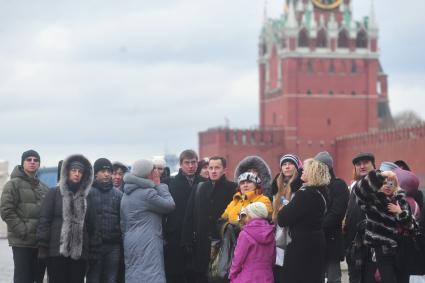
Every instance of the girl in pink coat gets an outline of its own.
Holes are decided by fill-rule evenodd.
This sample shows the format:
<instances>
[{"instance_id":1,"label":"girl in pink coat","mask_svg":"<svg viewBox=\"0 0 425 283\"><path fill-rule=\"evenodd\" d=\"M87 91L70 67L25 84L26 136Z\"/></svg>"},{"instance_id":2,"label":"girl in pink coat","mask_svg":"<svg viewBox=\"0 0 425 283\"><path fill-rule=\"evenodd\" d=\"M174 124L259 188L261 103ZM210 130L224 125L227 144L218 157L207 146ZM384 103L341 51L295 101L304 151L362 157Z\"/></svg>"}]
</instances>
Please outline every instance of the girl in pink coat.
<instances>
[{"instance_id":1,"label":"girl in pink coat","mask_svg":"<svg viewBox=\"0 0 425 283\"><path fill-rule=\"evenodd\" d=\"M239 235L235 249L231 267L229 274L230 283L274 283L272 268L276 257L276 248L274 232L274 226L269 224L267 220L268 212L264 203L258 202L254 202L242 209L241 214L246 214L246 223Z\"/></svg>"}]
</instances>

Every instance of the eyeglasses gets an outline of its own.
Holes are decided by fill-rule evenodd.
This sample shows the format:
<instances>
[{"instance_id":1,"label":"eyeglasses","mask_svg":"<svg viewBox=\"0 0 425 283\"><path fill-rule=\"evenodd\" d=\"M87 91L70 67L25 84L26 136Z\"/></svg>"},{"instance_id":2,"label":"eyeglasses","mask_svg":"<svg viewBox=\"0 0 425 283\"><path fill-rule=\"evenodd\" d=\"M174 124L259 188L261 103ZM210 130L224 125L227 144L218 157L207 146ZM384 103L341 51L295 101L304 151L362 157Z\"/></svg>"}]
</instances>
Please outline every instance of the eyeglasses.
<instances>
[{"instance_id":1,"label":"eyeglasses","mask_svg":"<svg viewBox=\"0 0 425 283\"><path fill-rule=\"evenodd\" d=\"M37 158L26 158L25 161L30 162L39 162L39 159Z\"/></svg>"}]
</instances>

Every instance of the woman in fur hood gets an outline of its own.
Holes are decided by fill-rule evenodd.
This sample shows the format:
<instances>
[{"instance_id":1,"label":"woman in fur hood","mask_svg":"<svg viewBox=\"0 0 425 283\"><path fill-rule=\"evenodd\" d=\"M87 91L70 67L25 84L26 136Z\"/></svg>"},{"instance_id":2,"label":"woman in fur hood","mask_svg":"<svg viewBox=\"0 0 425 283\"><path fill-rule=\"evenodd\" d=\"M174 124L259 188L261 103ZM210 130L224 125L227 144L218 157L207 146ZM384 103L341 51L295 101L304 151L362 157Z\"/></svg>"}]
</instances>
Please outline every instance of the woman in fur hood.
<instances>
[{"instance_id":1,"label":"woman in fur hood","mask_svg":"<svg viewBox=\"0 0 425 283\"><path fill-rule=\"evenodd\" d=\"M261 183L259 184L263 190L264 195L272 199L271 186L272 180L270 167L268 165L261 157L257 156L247 156L239 162L235 170L234 176L234 180L237 184L239 176L243 173L248 172L254 173L261 179Z\"/></svg>"},{"instance_id":2,"label":"woman in fur hood","mask_svg":"<svg viewBox=\"0 0 425 283\"><path fill-rule=\"evenodd\" d=\"M50 190L47 194L42 205L37 233L37 238L40 258L47 258L47 270L50 283L83 283L86 269L86 264L88 259L95 258L100 244L100 239L95 222L95 211L88 197L89 190L91 187L93 179L93 170L89 160L82 155L72 155L64 160L60 172L60 178L58 186Z\"/></svg>"}]
</instances>

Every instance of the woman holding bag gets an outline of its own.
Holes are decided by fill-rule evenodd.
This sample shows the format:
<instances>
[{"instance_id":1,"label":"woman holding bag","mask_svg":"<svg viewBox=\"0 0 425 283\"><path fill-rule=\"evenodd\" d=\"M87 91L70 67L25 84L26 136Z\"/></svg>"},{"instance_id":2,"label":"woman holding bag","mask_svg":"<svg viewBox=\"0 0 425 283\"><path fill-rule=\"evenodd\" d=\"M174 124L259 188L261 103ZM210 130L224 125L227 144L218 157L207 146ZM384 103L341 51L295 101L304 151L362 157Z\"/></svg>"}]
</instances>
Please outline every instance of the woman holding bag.
<instances>
[{"instance_id":1,"label":"woman holding bag","mask_svg":"<svg viewBox=\"0 0 425 283\"><path fill-rule=\"evenodd\" d=\"M325 253L325 236L322 228L324 216L326 212L326 187L330 181L329 171L324 163L318 161L313 159L307 159L304 163L304 169L301 178L304 183L302 187L295 193L291 201L278 212L277 218L279 226L289 228L289 233L291 237L291 242L289 243L285 252L285 261L281 278L281 282L288 283L298 283L302 282L315 283L320 283L324 282Z\"/></svg>"},{"instance_id":2,"label":"woman holding bag","mask_svg":"<svg viewBox=\"0 0 425 283\"><path fill-rule=\"evenodd\" d=\"M272 221L276 226L276 261L273 270L275 283L280 283L280 275L284 262L284 250L287 244L290 240L287 230L277 225L277 217L278 213L284 206L288 204L296 190L299 188L296 184L300 182L298 170L299 170L301 166L299 159L295 154L285 154L280 159L280 163L281 171L275 178L272 183L273 205Z\"/></svg>"}]
</instances>

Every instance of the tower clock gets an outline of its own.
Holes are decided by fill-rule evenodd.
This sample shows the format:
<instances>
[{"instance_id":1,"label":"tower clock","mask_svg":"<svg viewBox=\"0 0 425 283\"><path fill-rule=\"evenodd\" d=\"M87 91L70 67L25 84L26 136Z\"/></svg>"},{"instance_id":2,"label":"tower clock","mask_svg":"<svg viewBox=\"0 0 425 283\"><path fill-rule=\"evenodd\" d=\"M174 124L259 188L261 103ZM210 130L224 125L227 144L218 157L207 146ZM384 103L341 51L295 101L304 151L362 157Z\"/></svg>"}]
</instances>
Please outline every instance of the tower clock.
<instances>
[{"instance_id":1,"label":"tower clock","mask_svg":"<svg viewBox=\"0 0 425 283\"><path fill-rule=\"evenodd\" d=\"M319 8L328 10L336 8L341 4L343 0L312 0L313 4Z\"/></svg>"}]
</instances>

